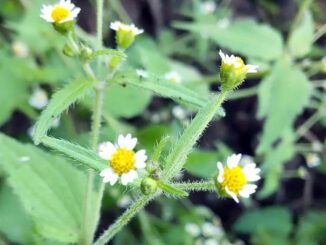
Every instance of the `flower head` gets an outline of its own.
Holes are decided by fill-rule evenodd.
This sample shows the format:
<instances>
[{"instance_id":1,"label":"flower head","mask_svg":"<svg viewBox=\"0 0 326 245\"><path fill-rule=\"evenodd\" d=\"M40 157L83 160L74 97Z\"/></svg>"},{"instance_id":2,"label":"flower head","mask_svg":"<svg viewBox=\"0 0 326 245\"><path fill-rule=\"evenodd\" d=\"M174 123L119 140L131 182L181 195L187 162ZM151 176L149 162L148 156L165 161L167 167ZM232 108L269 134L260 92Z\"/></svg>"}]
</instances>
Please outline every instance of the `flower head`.
<instances>
[{"instance_id":1,"label":"flower head","mask_svg":"<svg viewBox=\"0 0 326 245\"><path fill-rule=\"evenodd\" d=\"M58 24L74 20L78 15L81 9L77 7L72 3L71 4L71 0L60 0L60 2L56 4L52 5L43 5L41 11L41 18L42 18L48 22L52 23L56 23Z\"/></svg>"},{"instance_id":2,"label":"flower head","mask_svg":"<svg viewBox=\"0 0 326 245\"><path fill-rule=\"evenodd\" d=\"M144 32L143 31L142 29L138 29L134 24L130 24L128 25L123 23L119 21L115 21L110 24L110 27L111 29L116 31L116 41L119 47L123 49L127 49L134 41L136 36Z\"/></svg>"},{"instance_id":3,"label":"flower head","mask_svg":"<svg viewBox=\"0 0 326 245\"><path fill-rule=\"evenodd\" d=\"M37 109L43 109L48 103L48 96L46 91L40 88L39 88L35 90L29 100L30 101L28 101L31 106Z\"/></svg>"},{"instance_id":4,"label":"flower head","mask_svg":"<svg viewBox=\"0 0 326 245\"><path fill-rule=\"evenodd\" d=\"M178 84L181 83L181 77L179 73L175 71L171 71L167 73L166 73L164 77L166 79Z\"/></svg>"},{"instance_id":5,"label":"flower head","mask_svg":"<svg viewBox=\"0 0 326 245\"><path fill-rule=\"evenodd\" d=\"M220 72L222 87L229 90L234 88L241 84L245 78L247 73L256 73L258 68L258 66L254 65L249 65L251 64L246 65L242 59L242 58L233 55L229 56L230 55L224 54L220 49L219 53L220 57L221 57L222 61Z\"/></svg>"},{"instance_id":6,"label":"flower head","mask_svg":"<svg viewBox=\"0 0 326 245\"><path fill-rule=\"evenodd\" d=\"M109 167L101 171L100 175L105 183L109 181L112 186L120 179L121 182L124 186L138 178L138 174L137 170L142 169L146 167L146 162L147 158L145 150L140 150L135 153L134 149L137 143L137 138L132 138L131 133L126 136L120 135L118 138L118 143L115 145L110 142L105 142L101 144L98 149L98 153L101 158L109 161Z\"/></svg>"},{"instance_id":7,"label":"flower head","mask_svg":"<svg viewBox=\"0 0 326 245\"><path fill-rule=\"evenodd\" d=\"M247 198L256 191L257 185L248 183L253 182L260 179L259 173L261 169L257 168L255 163L250 163L243 166L239 165L241 158L241 154L233 154L232 156L228 157L227 162L227 166L225 166L220 162L217 163L218 172L219 171L216 184L221 194L232 197L236 202L239 202L238 196L241 196Z\"/></svg>"}]
</instances>

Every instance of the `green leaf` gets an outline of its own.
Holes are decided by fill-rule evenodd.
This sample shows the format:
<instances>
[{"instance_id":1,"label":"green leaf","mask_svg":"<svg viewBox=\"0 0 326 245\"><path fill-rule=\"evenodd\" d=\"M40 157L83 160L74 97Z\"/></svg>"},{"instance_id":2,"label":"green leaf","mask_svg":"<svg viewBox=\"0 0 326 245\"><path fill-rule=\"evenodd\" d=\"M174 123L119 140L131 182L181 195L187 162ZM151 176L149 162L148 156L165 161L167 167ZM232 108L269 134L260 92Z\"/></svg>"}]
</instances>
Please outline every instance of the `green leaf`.
<instances>
[{"instance_id":1,"label":"green leaf","mask_svg":"<svg viewBox=\"0 0 326 245\"><path fill-rule=\"evenodd\" d=\"M57 117L70 106L83 96L87 93L86 92L95 84L93 82L82 80L75 80L65 86L65 87L54 94L45 110L42 113L36 124L34 133L33 137L36 145L40 143L42 137L46 135L47 131L49 130L54 119Z\"/></svg>"},{"instance_id":2,"label":"green leaf","mask_svg":"<svg viewBox=\"0 0 326 245\"><path fill-rule=\"evenodd\" d=\"M84 191L86 187L86 178L83 173L71 166L68 162L61 158L44 152L31 145L18 143L17 141L0 133L0 164L3 169L8 175L8 182L20 199L24 207L30 214L36 226L36 231L44 237L55 240L68 243L76 243L78 239L78 234L80 229L83 205Z\"/></svg>"},{"instance_id":3,"label":"green leaf","mask_svg":"<svg viewBox=\"0 0 326 245\"><path fill-rule=\"evenodd\" d=\"M32 234L33 236L33 224L31 218L27 215L20 202L18 198L13 192L11 188L7 185L3 185L0 191L0 215L1 219L0 220L0 233L4 234L10 241L23 244L32 244L33 239Z\"/></svg>"},{"instance_id":4,"label":"green leaf","mask_svg":"<svg viewBox=\"0 0 326 245\"><path fill-rule=\"evenodd\" d=\"M141 90L135 87L129 86L125 87L115 84L113 84L107 88L104 100L104 110L112 115L117 117L130 118L134 117L138 115L142 114L145 109L149 104L152 98L151 94L147 91Z\"/></svg>"},{"instance_id":5,"label":"green leaf","mask_svg":"<svg viewBox=\"0 0 326 245\"><path fill-rule=\"evenodd\" d=\"M211 99L206 97L208 96L203 96L179 84L176 84L170 81L163 79L157 77L149 74L147 78L137 76L136 72L128 72L130 73L117 74L114 78L114 82L118 83L123 86L131 84L131 86L151 91L163 97L172 99L180 103L184 104L189 105L197 109L202 107ZM224 115L224 111L219 108L218 113L220 115Z\"/></svg>"},{"instance_id":6,"label":"green leaf","mask_svg":"<svg viewBox=\"0 0 326 245\"><path fill-rule=\"evenodd\" d=\"M189 154L185 167L187 171L196 176L206 178L212 177L217 171L216 164L217 160L222 156L217 152L206 151L200 150L195 150Z\"/></svg>"},{"instance_id":7,"label":"green leaf","mask_svg":"<svg viewBox=\"0 0 326 245\"><path fill-rule=\"evenodd\" d=\"M256 233L261 230L265 230L278 235L284 236L288 236L292 229L292 223L290 213L287 208L282 207L274 206L272 207L264 208L264 209L248 211L243 214L236 222L233 227L234 230L241 233L249 234Z\"/></svg>"},{"instance_id":8,"label":"green leaf","mask_svg":"<svg viewBox=\"0 0 326 245\"><path fill-rule=\"evenodd\" d=\"M47 146L59 152L64 154L74 160L79 161L76 163L81 164L83 164L90 168L95 169L93 170L99 171L103 170L105 167L105 165L102 159L100 159L98 155L93 151L71 143L67 141L61 139L57 139L50 137L46 136L42 138L42 143Z\"/></svg>"},{"instance_id":9,"label":"green leaf","mask_svg":"<svg viewBox=\"0 0 326 245\"><path fill-rule=\"evenodd\" d=\"M257 150L259 152L266 152L278 138L279 138L287 131L292 128L293 121L302 111L309 101L311 91L311 87L305 74L300 70L291 66L286 62L282 60L276 63L272 70L270 75L268 76L261 82L258 93L259 103L259 108L258 117L260 118L267 117L264 126L263 132L259 146Z\"/></svg>"},{"instance_id":10,"label":"green leaf","mask_svg":"<svg viewBox=\"0 0 326 245\"><path fill-rule=\"evenodd\" d=\"M204 22L190 23L176 22L173 26L179 29L187 30L198 33L213 40L215 42L222 47L249 57L258 58L264 60L274 60L281 56L283 51L283 46L281 34L272 27L265 24L259 24L253 20L249 19L243 19L241 20L237 20L232 23L226 28L219 27L215 22L210 23Z\"/></svg>"},{"instance_id":11,"label":"green leaf","mask_svg":"<svg viewBox=\"0 0 326 245\"><path fill-rule=\"evenodd\" d=\"M187 197L189 194L187 192L180 189L176 188L161 181L157 181L158 187L164 191L167 195L170 195L174 197Z\"/></svg>"},{"instance_id":12,"label":"green leaf","mask_svg":"<svg viewBox=\"0 0 326 245\"><path fill-rule=\"evenodd\" d=\"M292 55L296 57L302 57L306 55L311 49L313 43L314 31L314 23L311 12L306 12L303 16L301 23L298 26L293 32L289 39L289 48Z\"/></svg>"}]
</instances>

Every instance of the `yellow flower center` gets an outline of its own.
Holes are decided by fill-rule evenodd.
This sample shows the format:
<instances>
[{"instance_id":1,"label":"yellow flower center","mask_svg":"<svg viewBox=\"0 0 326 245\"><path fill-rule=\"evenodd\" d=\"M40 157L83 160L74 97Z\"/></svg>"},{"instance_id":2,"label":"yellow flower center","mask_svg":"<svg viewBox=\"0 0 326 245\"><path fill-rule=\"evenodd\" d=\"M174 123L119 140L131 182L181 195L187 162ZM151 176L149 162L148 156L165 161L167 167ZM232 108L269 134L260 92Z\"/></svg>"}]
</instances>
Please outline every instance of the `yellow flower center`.
<instances>
[{"instance_id":1,"label":"yellow flower center","mask_svg":"<svg viewBox=\"0 0 326 245\"><path fill-rule=\"evenodd\" d=\"M53 12L52 10L51 16L54 21L54 22L58 23L65 19L66 18L67 18L70 13L71 12L67 9L59 6L55 6L57 7L54 7Z\"/></svg>"},{"instance_id":2,"label":"yellow flower center","mask_svg":"<svg viewBox=\"0 0 326 245\"><path fill-rule=\"evenodd\" d=\"M236 61L237 65L236 66L237 68L241 68L245 66L244 61L243 62L242 58L238 57L236 57Z\"/></svg>"},{"instance_id":3,"label":"yellow flower center","mask_svg":"<svg viewBox=\"0 0 326 245\"><path fill-rule=\"evenodd\" d=\"M113 153L112 157L110 161L110 165L111 167L114 171L116 173L120 176L124 173L128 172L133 169L134 169L135 158L134 157L134 151L125 149L123 148L118 148L114 154Z\"/></svg>"},{"instance_id":4,"label":"yellow flower center","mask_svg":"<svg viewBox=\"0 0 326 245\"><path fill-rule=\"evenodd\" d=\"M232 169L225 167L224 170L223 177L223 181L221 184L221 185L223 189L226 187L232 192L238 195L239 193L247 182L246 177L242 170L242 168L238 166L239 167L232 168Z\"/></svg>"}]
</instances>

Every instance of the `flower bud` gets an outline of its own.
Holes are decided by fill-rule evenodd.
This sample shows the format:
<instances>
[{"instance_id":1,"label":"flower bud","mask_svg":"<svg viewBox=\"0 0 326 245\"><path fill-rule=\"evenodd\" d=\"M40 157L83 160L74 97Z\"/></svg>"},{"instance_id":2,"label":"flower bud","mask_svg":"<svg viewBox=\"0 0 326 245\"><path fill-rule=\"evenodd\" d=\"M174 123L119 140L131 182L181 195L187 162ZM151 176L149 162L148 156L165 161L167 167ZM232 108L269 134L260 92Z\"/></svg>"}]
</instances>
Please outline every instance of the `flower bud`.
<instances>
[{"instance_id":1,"label":"flower bud","mask_svg":"<svg viewBox=\"0 0 326 245\"><path fill-rule=\"evenodd\" d=\"M63 54L69 57L74 57L75 55L74 51L73 50L69 44L65 44L63 50L62 49Z\"/></svg>"},{"instance_id":2,"label":"flower bud","mask_svg":"<svg viewBox=\"0 0 326 245\"><path fill-rule=\"evenodd\" d=\"M84 47L81 47L80 52L80 56L83 61L86 61L90 59L93 53L92 49L86 46L82 46Z\"/></svg>"},{"instance_id":3,"label":"flower bud","mask_svg":"<svg viewBox=\"0 0 326 245\"><path fill-rule=\"evenodd\" d=\"M149 177L144 178L141 182L141 190L144 195L149 195L155 193L157 189L157 181Z\"/></svg>"},{"instance_id":4,"label":"flower bud","mask_svg":"<svg viewBox=\"0 0 326 245\"><path fill-rule=\"evenodd\" d=\"M116 36L115 36L118 47L122 49L126 49L131 46L131 45L134 41L136 36L144 32L142 31L144 30L139 29L133 24L127 25L118 21L111 23L110 28L116 31Z\"/></svg>"},{"instance_id":5,"label":"flower bud","mask_svg":"<svg viewBox=\"0 0 326 245\"><path fill-rule=\"evenodd\" d=\"M116 70L124 59L124 57L118 56L112 56L109 61L108 63L108 67L110 71L112 71Z\"/></svg>"},{"instance_id":6,"label":"flower bud","mask_svg":"<svg viewBox=\"0 0 326 245\"><path fill-rule=\"evenodd\" d=\"M254 65L246 65L243 60L239 57L233 55L229 56L221 51L219 52L221 59L222 57L222 62L220 70L220 75L222 87L223 90L231 90L235 88L241 84L244 80L246 76L247 73L256 73L257 71L258 66Z\"/></svg>"}]
</instances>

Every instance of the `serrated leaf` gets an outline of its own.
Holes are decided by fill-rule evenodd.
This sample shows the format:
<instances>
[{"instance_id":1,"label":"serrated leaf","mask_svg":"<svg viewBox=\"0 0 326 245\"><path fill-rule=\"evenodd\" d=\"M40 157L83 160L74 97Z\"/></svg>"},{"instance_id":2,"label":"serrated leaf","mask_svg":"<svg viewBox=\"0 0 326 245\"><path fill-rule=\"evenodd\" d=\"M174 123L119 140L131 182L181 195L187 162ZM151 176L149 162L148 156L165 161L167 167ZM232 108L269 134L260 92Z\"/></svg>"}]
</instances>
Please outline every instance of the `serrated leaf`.
<instances>
[{"instance_id":1,"label":"serrated leaf","mask_svg":"<svg viewBox=\"0 0 326 245\"><path fill-rule=\"evenodd\" d=\"M264 208L264 209L248 211L243 214L236 222L233 228L236 231L242 233L249 234L258 232L260 230L265 230L269 232L284 236L288 236L292 228L292 223L290 213L286 208L282 207L273 206L273 207Z\"/></svg>"},{"instance_id":2,"label":"serrated leaf","mask_svg":"<svg viewBox=\"0 0 326 245\"><path fill-rule=\"evenodd\" d=\"M15 140L0 133L0 164L3 169L8 175L8 182L20 199L24 207L30 214L36 226L36 232L47 238L67 243L73 243L77 242L79 229L81 224L83 196L86 185L86 178L83 173L71 166L68 162L61 158L47 153L31 145L19 143Z\"/></svg>"},{"instance_id":3,"label":"serrated leaf","mask_svg":"<svg viewBox=\"0 0 326 245\"><path fill-rule=\"evenodd\" d=\"M293 121L302 111L309 100L311 89L310 85L306 76L301 70L293 67L285 61L281 60L275 64L270 75L265 78L261 83L258 91L259 105L258 117L262 118L267 116L259 146L257 150L259 152L266 152L278 138L279 138L287 131L292 128Z\"/></svg>"},{"instance_id":4,"label":"serrated leaf","mask_svg":"<svg viewBox=\"0 0 326 245\"><path fill-rule=\"evenodd\" d=\"M73 144L67 141L46 136L42 138L42 143L47 146L59 152L64 154L74 160L79 161L76 163L85 165L89 168L91 168L97 171L101 171L105 168L105 164L103 162L95 152L91 150L89 150L78 145Z\"/></svg>"},{"instance_id":5,"label":"serrated leaf","mask_svg":"<svg viewBox=\"0 0 326 245\"><path fill-rule=\"evenodd\" d=\"M293 32L289 39L289 46L291 54L296 57L302 57L306 55L311 49L313 43L314 31L314 23L311 12L307 11L303 16L301 23L298 26Z\"/></svg>"},{"instance_id":6,"label":"serrated leaf","mask_svg":"<svg viewBox=\"0 0 326 245\"><path fill-rule=\"evenodd\" d=\"M243 19L241 20L237 20L230 24L227 28L223 28L217 25L215 22L211 23L204 22L188 23L178 22L174 23L174 27L185 30L193 31L211 39L222 47L249 57L258 58L264 60L273 60L281 56L283 51L283 44L281 34L272 27L265 24L259 24L251 19Z\"/></svg>"},{"instance_id":7,"label":"serrated leaf","mask_svg":"<svg viewBox=\"0 0 326 245\"><path fill-rule=\"evenodd\" d=\"M34 133L33 137L35 144L39 144L43 135L44 137L51 126L54 119L57 117L70 106L83 96L87 93L86 92L95 84L93 82L84 80L76 80L66 85L63 89L62 89L55 93L52 97L48 105L41 115L36 124Z\"/></svg>"},{"instance_id":8,"label":"serrated leaf","mask_svg":"<svg viewBox=\"0 0 326 245\"><path fill-rule=\"evenodd\" d=\"M140 77L134 72L128 72L130 73L117 74L114 78L114 82L118 83L123 86L131 84L132 86L151 91L163 97L172 99L180 103L188 105L198 109L204 106L208 102L210 98L205 97L185 87L167 80L157 77L153 75L148 75L148 77ZM224 111L220 108L217 113L220 115L224 116Z\"/></svg>"}]
</instances>

